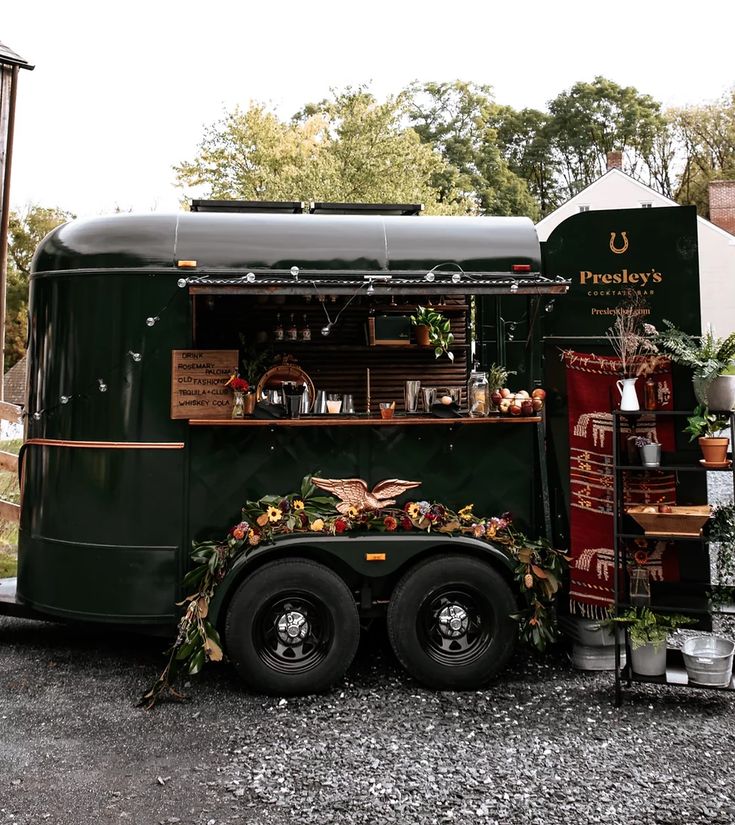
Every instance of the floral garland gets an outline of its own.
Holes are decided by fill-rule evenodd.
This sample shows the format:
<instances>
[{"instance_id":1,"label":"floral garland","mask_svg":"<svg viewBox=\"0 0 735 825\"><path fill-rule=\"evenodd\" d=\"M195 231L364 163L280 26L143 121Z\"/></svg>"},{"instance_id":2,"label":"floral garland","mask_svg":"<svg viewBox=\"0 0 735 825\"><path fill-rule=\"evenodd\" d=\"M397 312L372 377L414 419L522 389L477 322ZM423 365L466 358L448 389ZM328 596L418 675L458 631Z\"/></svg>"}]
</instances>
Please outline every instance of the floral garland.
<instances>
[{"instance_id":1,"label":"floral garland","mask_svg":"<svg viewBox=\"0 0 735 825\"><path fill-rule=\"evenodd\" d=\"M194 565L184 579L184 588L193 590L179 605L187 606L179 622L177 636L170 650L167 664L155 683L141 698L140 704L150 709L164 696L177 700L184 698L173 686L180 673L197 674L207 661L222 661L223 653L217 631L207 619L211 597L235 561L261 544L270 543L279 535L298 534L336 535L364 530L378 532L431 532L456 536L465 535L490 542L502 549L514 563L514 573L523 601L523 608L513 616L518 621L521 639L540 651L558 638L554 601L567 567L568 557L543 540L532 541L513 527L510 513L488 518L476 516L471 503L456 512L442 504L414 500L401 507L362 511L352 506L344 515L337 510L338 498L320 494L308 475L303 479L299 493L283 496L267 495L255 501L248 501L242 509L241 521L232 527L224 540L195 543L191 557Z\"/></svg>"}]
</instances>

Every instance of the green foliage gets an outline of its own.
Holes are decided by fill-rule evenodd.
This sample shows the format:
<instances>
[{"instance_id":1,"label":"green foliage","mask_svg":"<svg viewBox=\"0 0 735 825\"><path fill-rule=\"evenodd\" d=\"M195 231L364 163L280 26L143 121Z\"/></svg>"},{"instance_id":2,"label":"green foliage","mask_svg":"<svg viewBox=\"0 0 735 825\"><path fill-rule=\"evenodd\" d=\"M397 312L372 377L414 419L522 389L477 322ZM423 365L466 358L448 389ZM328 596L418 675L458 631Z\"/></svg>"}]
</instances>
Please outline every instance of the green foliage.
<instances>
[{"instance_id":1,"label":"green foliage","mask_svg":"<svg viewBox=\"0 0 735 825\"><path fill-rule=\"evenodd\" d=\"M670 321L664 320L665 329L656 333L654 337L655 344L675 362L692 369L694 377L706 383L723 373L735 363L735 332L723 339L716 336L710 326L703 336L692 336L675 327Z\"/></svg>"},{"instance_id":2,"label":"green foliage","mask_svg":"<svg viewBox=\"0 0 735 825\"><path fill-rule=\"evenodd\" d=\"M535 219L539 216L537 202L529 191L526 181L513 171L504 157L494 124L498 107L494 102L491 87L460 81L453 82L413 84L405 90L403 99L409 122L424 143L434 148L447 163L433 175L432 186L438 190L441 203L450 203L457 199L457 192L466 193L480 212L497 215L527 215Z\"/></svg>"},{"instance_id":3,"label":"green foliage","mask_svg":"<svg viewBox=\"0 0 735 825\"><path fill-rule=\"evenodd\" d=\"M637 649L650 644L655 647L659 647L666 642L669 632L677 628L691 624L691 619L677 614L659 614L654 612L647 607L635 608L631 607L619 616L614 616L603 622L601 626L611 627L617 625L625 627L628 633L633 649Z\"/></svg>"},{"instance_id":4,"label":"green foliage","mask_svg":"<svg viewBox=\"0 0 735 825\"><path fill-rule=\"evenodd\" d=\"M696 205L699 215L709 218L709 183L714 180L735 180L735 88L713 103L670 110L670 117L678 143L684 156L684 168L674 196L679 203Z\"/></svg>"},{"instance_id":5,"label":"green foliage","mask_svg":"<svg viewBox=\"0 0 735 825\"><path fill-rule=\"evenodd\" d=\"M712 515L706 526L706 533L710 548L710 552L714 555L715 565L715 575L713 581L713 590L711 594L713 605L718 605L732 601L735 593L735 504L731 502L718 505L713 508Z\"/></svg>"},{"instance_id":6,"label":"green foliage","mask_svg":"<svg viewBox=\"0 0 735 825\"><path fill-rule=\"evenodd\" d=\"M645 163L645 158L652 153L656 140L668 127L658 102L648 95L639 93L634 87L623 87L599 75L591 83L579 82L549 102L550 121L548 125L548 139L560 164L560 172L564 197L572 197L606 172L607 153L614 150L623 151L626 170L635 176Z\"/></svg>"},{"instance_id":7,"label":"green foliage","mask_svg":"<svg viewBox=\"0 0 735 825\"><path fill-rule=\"evenodd\" d=\"M253 104L246 110L236 109L206 129L195 158L174 167L178 184L189 187L203 187L208 197L219 198L348 202L411 202L424 204L428 213L466 213L471 206L460 193L454 193L448 201L442 202L430 182L447 170L445 161L419 138L415 131L402 125L403 111L401 98L389 98L381 104L363 88L336 93L331 99L308 105L288 123L260 104Z\"/></svg>"},{"instance_id":8,"label":"green foliage","mask_svg":"<svg viewBox=\"0 0 735 825\"><path fill-rule=\"evenodd\" d=\"M5 369L12 367L25 353L27 334L27 305L30 269L33 256L37 246L50 231L73 217L70 213L58 209L31 205L23 211L11 211L9 222L5 344Z\"/></svg>"},{"instance_id":9,"label":"green foliage","mask_svg":"<svg viewBox=\"0 0 735 825\"><path fill-rule=\"evenodd\" d=\"M710 412L707 406L699 405L695 408L693 415L687 418L687 426L683 431L690 434L690 442L701 437L715 437L721 431L729 426L729 418L724 415L720 415Z\"/></svg>"},{"instance_id":10,"label":"green foliage","mask_svg":"<svg viewBox=\"0 0 735 825\"><path fill-rule=\"evenodd\" d=\"M435 349L435 357L438 358L445 353L450 360L454 361L454 355L449 349L454 339L451 329L450 320L430 307L424 307L419 305L415 315L411 315L411 323L416 326L426 326L429 331L429 342Z\"/></svg>"},{"instance_id":11,"label":"green foliage","mask_svg":"<svg viewBox=\"0 0 735 825\"><path fill-rule=\"evenodd\" d=\"M509 376L516 374L516 372L507 370L505 366L493 364L487 369L488 382L490 391L503 388L507 386Z\"/></svg>"},{"instance_id":12,"label":"green foliage","mask_svg":"<svg viewBox=\"0 0 735 825\"><path fill-rule=\"evenodd\" d=\"M0 551L0 579L5 578L14 578L17 574L17 555Z\"/></svg>"}]
</instances>

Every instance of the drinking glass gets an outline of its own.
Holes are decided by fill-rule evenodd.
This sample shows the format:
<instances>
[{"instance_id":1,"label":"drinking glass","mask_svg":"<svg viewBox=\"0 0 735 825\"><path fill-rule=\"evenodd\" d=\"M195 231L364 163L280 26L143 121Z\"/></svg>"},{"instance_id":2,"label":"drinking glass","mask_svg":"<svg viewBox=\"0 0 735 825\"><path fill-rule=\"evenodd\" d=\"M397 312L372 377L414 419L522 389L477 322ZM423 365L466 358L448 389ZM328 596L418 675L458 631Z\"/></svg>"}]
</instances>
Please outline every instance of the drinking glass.
<instances>
[{"instance_id":1,"label":"drinking glass","mask_svg":"<svg viewBox=\"0 0 735 825\"><path fill-rule=\"evenodd\" d=\"M339 413L341 411L342 403L342 398L340 394L331 393L328 394L326 404L328 413L335 414Z\"/></svg>"},{"instance_id":2,"label":"drinking glass","mask_svg":"<svg viewBox=\"0 0 735 825\"><path fill-rule=\"evenodd\" d=\"M381 418L385 419L389 419L393 417L394 412L395 408L395 402L380 402L380 410Z\"/></svg>"}]
</instances>

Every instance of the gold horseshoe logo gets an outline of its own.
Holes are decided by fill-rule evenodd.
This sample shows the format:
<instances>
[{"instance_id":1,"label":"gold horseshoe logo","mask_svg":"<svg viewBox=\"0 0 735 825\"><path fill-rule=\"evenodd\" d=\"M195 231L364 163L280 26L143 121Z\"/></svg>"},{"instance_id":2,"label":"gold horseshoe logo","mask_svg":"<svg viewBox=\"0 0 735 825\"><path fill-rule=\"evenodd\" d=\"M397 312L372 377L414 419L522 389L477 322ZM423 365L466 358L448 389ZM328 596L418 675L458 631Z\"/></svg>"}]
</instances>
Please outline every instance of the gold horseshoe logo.
<instances>
[{"instance_id":1,"label":"gold horseshoe logo","mask_svg":"<svg viewBox=\"0 0 735 825\"><path fill-rule=\"evenodd\" d=\"M616 232L611 232L610 237L610 243L609 245L612 252L616 254L622 254L627 251L629 243L627 236L627 232L624 231L620 233L623 239L623 243L621 247L616 247L615 242Z\"/></svg>"}]
</instances>

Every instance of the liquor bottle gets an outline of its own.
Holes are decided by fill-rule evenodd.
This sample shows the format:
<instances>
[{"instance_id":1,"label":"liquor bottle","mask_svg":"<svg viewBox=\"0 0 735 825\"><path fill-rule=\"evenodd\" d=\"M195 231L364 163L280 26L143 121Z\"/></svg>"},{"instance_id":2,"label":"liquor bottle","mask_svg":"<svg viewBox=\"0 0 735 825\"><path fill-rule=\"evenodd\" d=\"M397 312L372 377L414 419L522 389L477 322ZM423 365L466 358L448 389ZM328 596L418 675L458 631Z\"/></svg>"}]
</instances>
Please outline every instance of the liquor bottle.
<instances>
[{"instance_id":1,"label":"liquor bottle","mask_svg":"<svg viewBox=\"0 0 735 825\"><path fill-rule=\"evenodd\" d=\"M307 319L307 315L305 313L303 316L303 323L300 332L300 339L303 341L311 341L311 331L308 325Z\"/></svg>"},{"instance_id":2,"label":"liquor bottle","mask_svg":"<svg viewBox=\"0 0 735 825\"><path fill-rule=\"evenodd\" d=\"M653 378L649 377L646 381L644 387L645 396L644 401L644 406L646 410L654 410L657 408L656 389L656 383Z\"/></svg>"},{"instance_id":3,"label":"liquor bottle","mask_svg":"<svg viewBox=\"0 0 735 825\"><path fill-rule=\"evenodd\" d=\"M273 334L274 341L284 341L284 329L281 320L280 313L276 313L276 321Z\"/></svg>"},{"instance_id":4,"label":"liquor bottle","mask_svg":"<svg viewBox=\"0 0 735 825\"><path fill-rule=\"evenodd\" d=\"M288 328L286 332L286 339L289 341L296 341L298 338L298 332L293 312L290 317L290 323Z\"/></svg>"}]
</instances>

